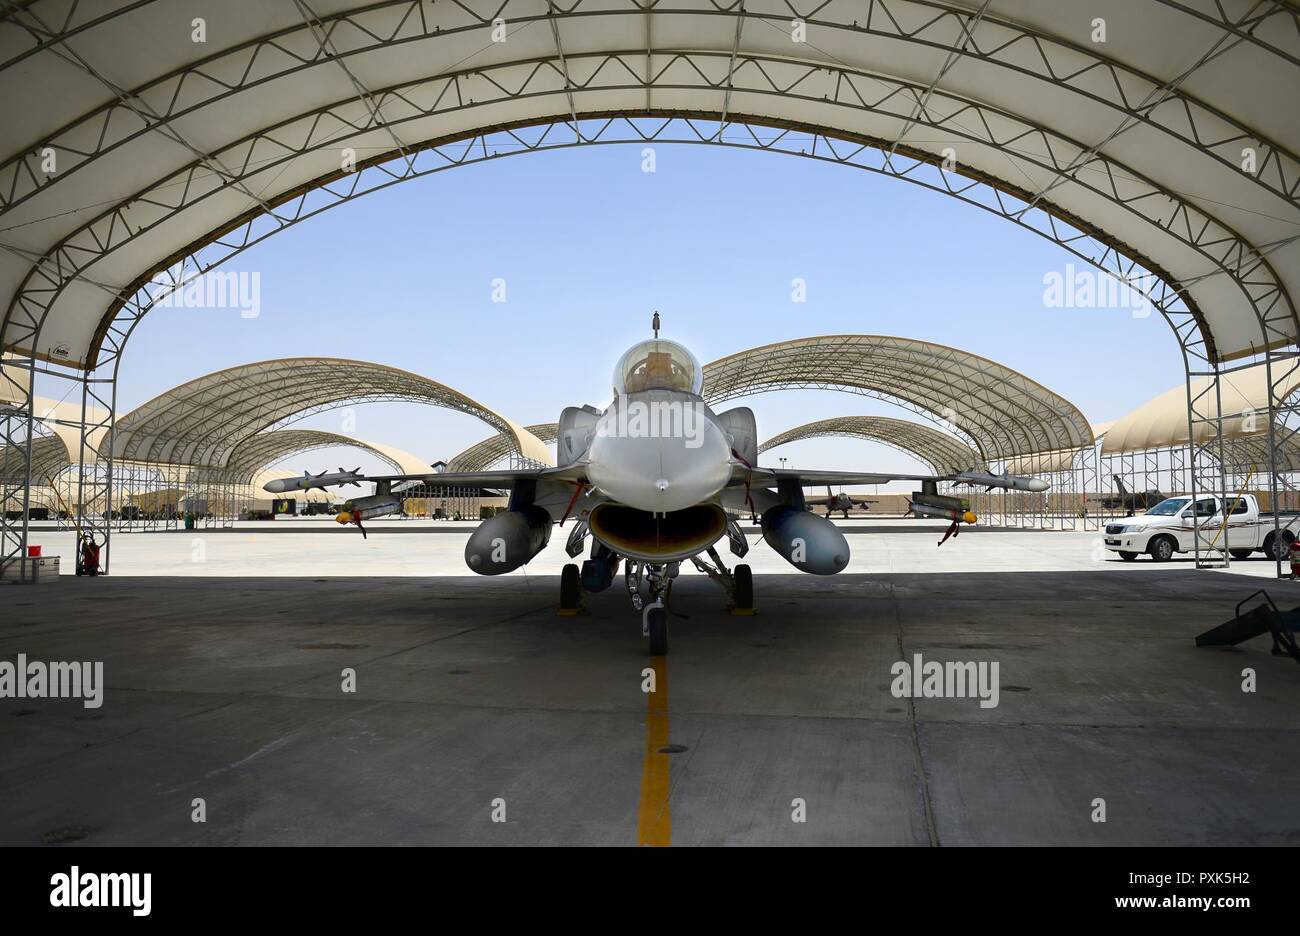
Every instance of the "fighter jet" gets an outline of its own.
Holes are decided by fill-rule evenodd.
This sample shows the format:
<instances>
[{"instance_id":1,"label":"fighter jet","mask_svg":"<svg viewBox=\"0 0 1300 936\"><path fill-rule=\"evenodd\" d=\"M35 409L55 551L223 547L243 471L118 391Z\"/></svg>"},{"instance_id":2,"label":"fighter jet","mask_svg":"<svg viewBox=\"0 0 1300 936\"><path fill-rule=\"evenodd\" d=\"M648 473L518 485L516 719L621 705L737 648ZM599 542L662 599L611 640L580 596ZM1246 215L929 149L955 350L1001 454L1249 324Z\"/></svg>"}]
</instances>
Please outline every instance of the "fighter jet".
<instances>
[{"instance_id":1,"label":"fighter jet","mask_svg":"<svg viewBox=\"0 0 1300 936\"><path fill-rule=\"evenodd\" d=\"M547 546L554 528L572 522L565 549L572 559L590 547L586 561L564 565L560 586L560 613L578 613L585 595L609 589L622 563L625 586L653 656L668 653L667 613L672 585L685 561L723 588L733 613L754 613L751 567L741 563L728 571L716 547L725 536L732 554L743 559L750 545L735 516L757 515L764 541L798 570L817 575L837 574L849 564L850 550L845 535L826 518L808 511L804 487L882 484L897 480L920 481L922 490L912 493L912 509L920 514L950 520L949 534L977 519L957 499L938 495L936 483L959 478L763 467L758 464L756 418L747 406L714 412L702 398L703 370L695 356L680 344L658 337L658 320L654 338L636 344L619 359L613 375L613 401L605 407L565 407L558 422L557 467L374 476L351 472L272 481L264 489L273 493L361 481L375 482L375 494L349 501L335 519L352 524L400 512L403 503L394 486L414 480L432 486L509 489L508 510L482 521L469 537L463 554L469 569L481 575L499 575L523 567ZM995 487L1011 487L1028 479L994 476L986 482Z\"/></svg>"},{"instance_id":2,"label":"fighter jet","mask_svg":"<svg viewBox=\"0 0 1300 936\"><path fill-rule=\"evenodd\" d=\"M868 510L870 504L879 503L873 499L867 499L855 500L848 494L841 492L837 494L832 493L830 486L826 486L827 498L810 498L805 500L809 507L820 507L825 508L827 518L831 517L833 512L842 512L844 519L849 519L849 510L857 508Z\"/></svg>"},{"instance_id":3,"label":"fighter jet","mask_svg":"<svg viewBox=\"0 0 1300 936\"><path fill-rule=\"evenodd\" d=\"M1168 497L1157 489L1153 489L1143 492L1129 492L1126 488L1121 476L1117 474L1112 476L1120 495L1113 497L1104 497L1101 502L1103 509L1125 509L1131 515L1136 511L1146 511Z\"/></svg>"}]
</instances>

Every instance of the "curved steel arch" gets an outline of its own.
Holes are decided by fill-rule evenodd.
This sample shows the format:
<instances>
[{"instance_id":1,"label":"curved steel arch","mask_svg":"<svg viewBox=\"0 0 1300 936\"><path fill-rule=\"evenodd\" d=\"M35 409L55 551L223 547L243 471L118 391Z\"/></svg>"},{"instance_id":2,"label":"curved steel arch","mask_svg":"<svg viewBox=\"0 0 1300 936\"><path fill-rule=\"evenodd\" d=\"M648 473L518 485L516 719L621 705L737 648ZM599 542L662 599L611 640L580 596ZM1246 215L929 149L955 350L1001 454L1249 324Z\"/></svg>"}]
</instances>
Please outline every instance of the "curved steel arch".
<instances>
[{"instance_id":1,"label":"curved steel arch","mask_svg":"<svg viewBox=\"0 0 1300 936\"><path fill-rule=\"evenodd\" d=\"M124 249L190 207L226 192L230 184L212 185L212 174L198 161L148 190L139 192L71 233L31 270L6 313L7 326L39 331L48 312L70 285L79 283L109 295L108 316L128 300L142 311L172 284L150 282L170 266L232 232L226 224L148 269L124 294L85 271L117 250ZM1251 293L1251 302L1293 319L1293 312L1267 261L1228 227L1127 167L1096 155L1091 162L1101 163L1101 188L1074 178L1072 185L1115 202L1163 236L1182 244ZM927 100L950 103L942 120L907 118L905 108L888 113L892 119L951 133L954 142L1003 150L1012 143L1044 150L1048 156L1041 160L1021 151L1017 158L1038 172L1061 173L1070 155L1084 152L1085 146L986 106L938 93ZM1040 205L1048 218L1068 224L1107 249L1081 257L1126 278L1154 278L1177 285L1178 280L1148 258L1069 211L1021 186L966 168L954 171L1020 201L999 206L1013 221ZM282 125L236 143L219 156L242 168L230 178L245 181L301 159L303 153L336 148L352 138L328 135L294 149L276 137L290 132ZM258 216L237 218L233 228L254 228L258 220L272 219L271 227L254 238L253 243L301 219L307 195L353 174L336 171L264 201ZM855 145L880 148L884 162L877 171L906 178L919 162L939 161L934 154L872 138L839 133ZM395 181L474 160L452 159L421 171L413 161L421 153L462 140L463 136L388 152L364 162L362 169L397 161L403 169L386 171ZM899 104L901 94L919 96L921 87L868 75L865 80L892 85L876 104L857 103L858 110L874 112L885 103ZM322 114L336 115L337 104L286 123L320 125ZM273 144L280 158L258 163L252 156ZM1194 301L1181 294L1180 299L1200 325L1206 324ZM984 137L963 129L960 118L968 117L987 132ZM800 125L798 129L832 140L836 134L812 125ZM769 89L761 93L812 101L790 90ZM764 118L732 115L729 126L744 120L762 126ZM376 131L339 117L339 122L360 133ZM1206 357L1216 356L1212 331L1207 331ZM301 201L301 205L283 217L275 209ZM680 142L726 142L718 135ZM603 141L591 133L569 145ZM901 168L892 163L899 155L910 162ZM355 197L361 187L353 185L346 198ZM1163 294L1158 299L1163 308L1172 298ZM178 205L172 191L184 193ZM1167 200L1179 206L1171 215Z\"/></svg>"},{"instance_id":2,"label":"curved steel arch","mask_svg":"<svg viewBox=\"0 0 1300 936\"><path fill-rule=\"evenodd\" d=\"M29 163L25 172L18 169L38 148L57 145L59 134L70 135L90 122L109 127L114 111L122 115L133 133L154 132L202 107L303 70L409 43L437 39L449 41L470 33L490 31L498 17L519 28L546 21L558 29L582 18L698 16L738 19L737 37L746 22L785 27L795 11L780 3L774 11L714 0L712 9L648 8L637 0L627 0L622 9L578 0L562 11L552 6L545 13L525 0L506 0L488 17L457 4L442 12L463 18L450 24L436 21L436 11L426 16L417 0L388 0L295 22L154 77L132 93L161 101L162 110L144 110L128 97L113 97L0 165L16 181L5 187L12 192L19 180L33 182L40 174ZM1194 97L1181 86L1157 78L1113 56L1013 17L931 0L877 0L867 21L830 18L847 4L823 3L805 23L814 29L909 43L994 64L1022 75L1054 83L1201 146L1209 135L1200 128L1210 120L1234 129L1230 139L1214 141L1223 148L1244 137L1270 145L1268 164L1277 163L1277 179L1260 177L1260 184L1277 183L1277 191L1295 197L1295 156L1224 111ZM1162 0L1165 5L1211 24L1295 66L1300 59L1263 38L1261 26L1273 16L1290 17L1293 30L1300 21L1294 9L1278 2L1252 17L1247 31L1221 8L1217 18L1189 5ZM36 45L0 64L0 71L145 4L135 2L89 22L61 28L39 21L31 33ZM87 161L122 141L109 133L82 133L78 143L64 148ZM1181 117L1142 107L1157 89L1180 105ZM340 49L330 39L346 26L362 39ZM1235 166L1237 153L1218 153L1221 162ZM303 37L310 54L303 54L291 39ZM651 45L641 52L647 58L664 53ZM925 10L925 16L903 15L903 11ZM833 63L833 55L812 47ZM261 58L262 69L249 67ZM521 6L527 14L512 15ZM16 9L8 18L18 22Z\"/></svg>"},{"instance_id":3,"label":"curved steel arch","mask_svg":"<svg viewBox=\"0 0 1300 936\"><path fill-rule=\"evenodd\" d=\"M37 480L42 484L49 484L53 478L72 463L66 442L57 434L41 434L33 440L30 471L32 479ZM3 445L0 449L0 478L12 484L22 477L27 468L25 446Z\"/></svg>"},{"instance_id":4,"label":"curved steel arch","mask_svg":"<svg viewBox=\"0 0 1300 936\"><path fill-rule=\"evenodd\" d=\"M1089 423L1071 403L1031 379L987 359L933 343L888 336L858 335L832 335L778 342L724 357L705 366L704 398L711 403L782 389L837 389L899 402L937 423L949 426L969 440L985 459L1093 444Z\"/></svg>"},{"instance_id":5,"label":"curved steel arch","mask_svg":"<svg viewBox=\"0 0 1300 936\"><path fill-rule=\"evenodd\" d=\"M797 426L774 436L759 446L759 454L788 443L821 437L854 437L878 442L918 458L930 467L935 474L946 475L968 470L982 469L987 466L978 452L956 437L917 423L887 417L871 416L845 416L824 419Z\"/></svg>"},{"instance_id":6,"label":"curved steel arch","mask_svg":"<svg viewBox=\"0 0 1300 936\"><path fill-rule=\"evenodd\" d=\"M292 423L322 410L365 401L402 400L430 403L472 415L516 440L516 445L531 458L550 457L542 444L510 420L444 384L398 369L366 362L324 358L305 358L265 361L231 368L201 377L161 394L115 422L110 436L113 459L227 468L232 454L256 434Z\"/></svg>"},{"instance_id":7,"label":"curved steel arch","mask_svg":"<svg viewBox=\"0 0 1300 936\"><path fill-rule=\"evenodd\" d=\"M882 14L864 24L847 16L853 5L826 3L807 23L821 35L824 30L852 43L870 39L895 44L909 53L942 52L995 71L1008 86L1031 79L1124 115L1124 122L1106 141L1135 127L1155 128L1234 171L1241 140L1263 145L1262 168L1247 179L1294 205L1297 193L1297 161L1287 149L1187 93L1184 81L1162 81L1124 62L1099 55L1096 48L1068 40L1032 23L1017 22L1014 15L970 10L954 4L911 0L879 0L871 7ZM464 72L432 78L456 85L457 99L494 86L486 74L494 69L527 67L552 96L563 97L568 107L557 106L548 117L561 120L566 111L580 143L583 137L574 96L640 88L646 92L646 113L675 113L671 106L658 111L651 104L652 92L669 98L683 80L674 65L686 61L698 77L695 90L724 93L727 105L734 95L768 94L812 104L820 99L839 106L860 104L871 98L853 79L853 68L815 47L802 58L780 60L742 48L739 28L749 23L772 25L790 15L783 7L780 12L717 2L707 10L647 10L638 4L595 10L580 0L567 10L538 15L532 7L504 2L500 13L521 31L530 23L548 22L556 29L631 15L666 19L705 16L705 22L732 20L737 28L729 57L724 50L687 52L657 47L633 51L603 50L565 55L558 30L555 34L558 55L548 60L493 61ZM393 10L417 11L418 5L381 3L299 23L291 23L267 36L250 38L234 49L222 50L199 63L189 63L128 95L120 95L92 113L104 118L121 108L142 133L156 132L224 97L267 85L273 78L422 40L442 43L491 28L491 19L455 9L419 15L418 25L403 21L393 26ZM1169 227L1204 234L1195 206L1177 197L1168 187L1133 191L1133 173L1118 179L1098 143L1083 149L1082 142L1060 154L1046 147L1053 164L1044 178L1052 180L1025 190L1028 200L1022 211L1038 206L1047 192L1065 183L1078 184L1081 171L1102 168L1112 187L1111 200L1118 204L1159 203L1155 213ZM1220 252L1219 269L1233 272L1261 314L1261 347L1270 344L1270 322L1287 335L1294 334L1295 315L1285 290L1272 287L1276 277L1259 251L1218 223L1202 242ZM940 88L938 78L925 86L914 82L906 93L912 112L888 150L889 156L912 149L902 139L907 129L918 125L954 127L952 115L944 112L943 100L960 96ZM353 81L358 112L398 143L395 152L410 153L391 129L396 120L382 112L382 104L404 112L413 105L408 96L382 101ZM192 79L185 94L165 94L162 88L179 88L194 77L247 55L249 63L267 48L282 52L281 61L255 69L246 68L196 87ZM637 83L608 85L596 80L604 71L637 77L633 57L645 57L647 67ZM52 181L15 170L13 191L19 176L41 180L29 194L49 190L75 174L75 165ZM226 185L242 183L219 161L216 169L207 153L197 153L203 166ZM98 141L86 160L123 142L114 134L89 135ZM319 46L316 50L290 51L285 36L308 36ZM594 66L581 76L574 72L585 56L617 63L617 67ZM494 82L504 99L520 100L527 88ZM727 67L709 72L689 57L726 59ZM835 79L805 95L797 92L823 73ZM1240 24L1221 16L1224 35L1243 36ZM351 40L340 49L332 40L335 30L348 32ZM884 74L866 76L872 83L892 80ZM1253 18L1249 32L1258 32L1263 16ZM142 106L143 96L156 100L160 108ZM989 123L981 114L977 122L993 137ZM793 73L778 80L774 72L782 67ZM721 113L724 125L732 115L725 103ZM970 103L996 114L995 105ZM1002 140L1003 150L1009 156L1015 151ZM1165 198L1179 206L1170 214ZM893 98L898 91L891 89L880 100ZM203 185L192 177L186 187ZM449 12L454 22L437 19ZM1212 343L1206 357L1217 356ZM931 110L944 119L930 119Z\"/></svg>"},{"instance_id":8,"label":"curved steel arch","mask_svg":"<svg viewBox=\"0 0 1300 936\"><path fill-rule=\"evenodd\" d=\"M484 471L494 464L518 452L510 436L500 433L478 442L447 460L447 471ZM558 423L543 423L524 427L526 431L545 443L555 442L558 435Z\"/></svg>"},{"instance_id":9,"label":"curved steel arch","mask_svg":"<svg viewBox=\"0 0 1300 936\"><path fill-rule=\"evenodd\" d=\"M289 457L324 448L345 446L358 448L368 452L387 464L396 472L408 470L399 460L383 448L360 439L319 430L283 429L272 431L260 432L246 439L231 453L226 466L227 470L242 476L249 482L261 471Z\"/></svg>"}]
</instances>

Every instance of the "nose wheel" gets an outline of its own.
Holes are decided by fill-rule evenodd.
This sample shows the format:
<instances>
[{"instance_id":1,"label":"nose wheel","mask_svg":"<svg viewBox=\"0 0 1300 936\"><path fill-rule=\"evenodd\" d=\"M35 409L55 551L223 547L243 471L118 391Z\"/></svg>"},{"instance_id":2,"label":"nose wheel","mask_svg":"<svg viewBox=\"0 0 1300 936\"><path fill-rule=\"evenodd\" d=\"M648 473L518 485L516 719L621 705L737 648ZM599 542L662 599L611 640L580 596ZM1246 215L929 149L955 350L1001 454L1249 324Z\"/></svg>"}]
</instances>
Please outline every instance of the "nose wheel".
<instances>
[{"instance_id":1,"label":"nose wheel","mask_svg":"<svg viewBox=\"0 0 1300 936\"><path fill-rule=\"evenodd\" d=\"M666 610L662 607L649 607L646 611L646 626L650 656L665 656L668 652L668 639L667 616Z\"/></svg>"}]
</instances>

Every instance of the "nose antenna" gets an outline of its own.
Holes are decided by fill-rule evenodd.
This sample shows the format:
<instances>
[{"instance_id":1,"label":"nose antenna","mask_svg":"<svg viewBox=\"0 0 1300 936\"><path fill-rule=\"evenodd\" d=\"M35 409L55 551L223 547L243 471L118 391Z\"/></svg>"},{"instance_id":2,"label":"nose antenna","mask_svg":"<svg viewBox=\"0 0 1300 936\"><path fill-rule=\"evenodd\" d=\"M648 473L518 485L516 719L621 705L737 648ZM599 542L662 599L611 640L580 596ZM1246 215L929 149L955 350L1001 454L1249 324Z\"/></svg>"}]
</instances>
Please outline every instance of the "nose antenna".
<instances>
[{"instance_id":1,"label":"nose antenna","mask_svg":"<svg viewBox=\"0 0 1300 936\"><path fill-rule=\"evenodd\" d=\"M654 333L654 337L657 339L659 335L659 331L661 326L661 322L659 312L655 311L652 318L652 328Z\"/></svg>"}]
</instances>

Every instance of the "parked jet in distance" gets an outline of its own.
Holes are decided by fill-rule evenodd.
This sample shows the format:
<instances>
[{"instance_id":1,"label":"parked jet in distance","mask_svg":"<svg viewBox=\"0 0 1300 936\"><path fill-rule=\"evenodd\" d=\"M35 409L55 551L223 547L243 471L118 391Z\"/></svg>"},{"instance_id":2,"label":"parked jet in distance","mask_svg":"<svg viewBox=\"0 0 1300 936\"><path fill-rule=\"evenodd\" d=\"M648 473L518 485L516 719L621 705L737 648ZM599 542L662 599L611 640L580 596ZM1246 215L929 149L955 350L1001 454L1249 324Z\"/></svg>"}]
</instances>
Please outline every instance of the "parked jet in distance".
<instances>
[{"instance_id":1,"label":"parked jet in distance","mask_svg":"<svg viewBox=\"0 0 1300 936\"><path fill-rule=\"evenodd\" d=\"M1104 497L1101 502L1103 509L1126 509L1131 513L1137 511L1146 511L1168 497L1157 489L1153 489L1143 492L1129 492L1126 488L1121 476L1117 474L1112 476L1119 491L1119 495L1112 497Z\"/></svg>"},{"instance_id":2,"label":"parked jet in distance","mask_svg":"<svg viewBox=\"0 0 1300 936\"><path fill-rule=\"evenodd\" d=\"M831 517L833 512L842 512L844 519L849 519L849 510L857 508L869 511L869 505L879 502L874 499L864 498L856 501L848 494L841 492L837 494L832 493L830 485L826 486L827 498L807 498L805 502L810 509L817 507L825 508L827 518Z\"/></svg>"},{"instance_id":3,"label":"parked jet in distance","mask_svg":"<svg viewBox=\"0 0 1300 936\"><path fill-rule=\"evenodd\" d=\"M618 362L613 379L614 400L603 410L590 406L566 407L559 418L556 467L366 477L355 471L272 481L264 489L273 493L364 481L376 483L375 494L350 501L335 519L353 523L401 512L403 501L392 485L413 480L432 486L510 489L508 509L480 523L468 539L464 556L470 569L485 576L506 573L525 565L546 547L555 525L574 520L565 548L570 557L578 557L591 537L589 559L563 566L559 609L573 613L581 607L584 593L607 590L622 562L626 587L654 656L667 653L667 610L672 584L685 560L723 588L734 613L753 613L753 583L748 564L727 570L715 546L725 535L737 559L750 550L746 535L728 513L758 515L764 541L799 570L818 575L837 574L849 564L850 550L844 534L827 519L807 510L804 487L881 484L896 480L920 481L922 490L912 493L912 510L950 521L949 535L977 517L937 492L937 481L959 481L959 476L932 476L769 468L757 465L758 434L753 411L743 406L716 413L702 399L703 370L695 357L682 345L658 338L658 320L654 338L634 345ZM1034 479L989 476L990 486L1047 485Z\"/></svg>"}]
</instances>

